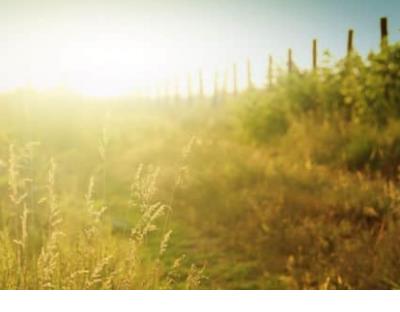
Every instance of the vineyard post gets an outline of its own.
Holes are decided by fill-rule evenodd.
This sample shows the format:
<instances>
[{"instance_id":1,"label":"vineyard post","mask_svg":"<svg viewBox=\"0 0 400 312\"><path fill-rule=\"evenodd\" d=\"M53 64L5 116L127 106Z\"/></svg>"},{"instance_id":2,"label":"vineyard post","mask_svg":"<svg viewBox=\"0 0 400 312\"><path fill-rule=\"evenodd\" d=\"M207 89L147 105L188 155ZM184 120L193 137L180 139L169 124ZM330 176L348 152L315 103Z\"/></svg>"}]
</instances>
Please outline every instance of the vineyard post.
<instances>
[{"instance_id":1,"label":"vineyard post","mask_svg":"<svg viewBox=\"0 0 400 312\"><path fill-rule=\"evenodd\" d=\"M313 41L312 54L312 58L313 70L316 71L317 69L318 64L317 63L317 56L318 58L317 51L317 41L315 38Z\"/></svg>"},{"instance_id":2,"label":"vineyard post","mask_svg":"<svg viewBox=\"0 0 400 312\"><path fill-rule=\"evenodd\" d=\"M389 42L388 39L388 21L387 17L382 17L380 21L381 35L381 49L383 50L387 47L388 47ZM385 98L388 102L389 98L389 89L387 84L385 84L384 87L384 92Z\"/></svg>"},{"instance_id":3,"label":"vineyard post","mask_svg":"<svg viewBox=\"0 0 400 312\"><path fill-rule=\"evenodd\" d=\"M292 53L292 49L289 49L288 52L288 70L289 74L291 74L293 70L293 64Z\"/></svg>"},{"instance_id":4,"label":"vineyard post","mask_svg":"<svg viewBox=\"0 0 400 312\"><path fill-rule=\"evenodd\" d=\"M248 90L251 90L253 88L252 75L252 69L250 59L247 59L247 82Z\"/></svg>"},{"instance_id":5,"label":"vineyard post","mask_svg":"<svg viewBox=\"0 0 400 312\"><path fill-rule=\"evenodd\" d=\"M201 70L200 69L198 74L199 84L199 97L202 99L204 96L204 87L203 74Z\"/></svg>"},{"instance_id":6,"label":"vineyard post","mask_svg":"<svg viewBox=\"0 0 400 312\"><path fill-rule=\"evenodd\" d=\"M268 86L271 87L272 87L273 81L273 59L272 55L269 55L268 68Z\"/></svg>"},{"instance_id":7,"label":"vineyard post","mask_svg":"<svg viewBox=\"0 0 400 312\"><path fill-rule=\"evenodd\" d=\"M388 42L388 21L387 17L382 17L380 21L381 35L381 47L383 48L387 46Z\"/></svg>"},{"instance_id":8,"label":"vineyard post","mask_svg":"<svg viewBox=\"0 0 400 312\"><path fill-rule=\"evenodd\" d=\"M353 46L354 32L351 28L348 32L347 50L347 55L350 56L353 51L354 47Z\"/></svg>"},{"instance_id":9,"label":"vineyard post","mask_svg":"<svg viewBox=\"0 0 400 312\"><path fill-rule=\"evenodd\" d=\"M192 78L190 72L187 77L187 97L189 104L192 100L192 95L193 97L192 90Z\"/></svg>"},{"instance_id":10,"label":"vineyard post","mask_svg":"<svg viewBox=\"0 0 400 312\"><path fill-rule=\"evenodd\" d=\"M218 98L218 79L219 79L218 75L218 71L216 71L214 75L214 104L217 104Z\"/></svg>"},{"instance_id":11,"label":"vineyard post","mask_svg":"<svg viewBox=\"0 0 400 312\"><path fill-rule=\"evenodd\" d=\"M233 94L236 96L238 94L238 90L237 73L237 65L235 64L233 64L233 76L232 74L233 82Z\"/></svg>"},{"instance_id":12,"label":"vineyard post","mask_svg":"<svg viewBox=\"0 0 400 312\"><path fill-rule=\"evenodd\" d=\"M228 70L226 69L225 68L224 75L222 89L223 97L225 98L227 94L228 84Z\"/></svg>"}]
</instances>

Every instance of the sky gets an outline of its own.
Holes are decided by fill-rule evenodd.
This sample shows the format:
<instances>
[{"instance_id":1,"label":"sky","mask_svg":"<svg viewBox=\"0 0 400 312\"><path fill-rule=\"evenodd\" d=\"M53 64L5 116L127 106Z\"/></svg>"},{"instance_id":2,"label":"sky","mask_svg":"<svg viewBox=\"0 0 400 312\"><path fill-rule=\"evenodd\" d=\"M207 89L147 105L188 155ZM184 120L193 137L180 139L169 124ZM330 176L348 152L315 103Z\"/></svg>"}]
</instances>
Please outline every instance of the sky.
<instances>
[{"instance_id":1,"label":"sky","mask_svg":"<svg viewBox=\"0 0 400 312\"><path fill-rule=\"evenodd\" d=\"M242 85L244 85L246 59L251 59L255 84L263 85L267 57L270 53L279 64L284 65L288 47L293 49L295 62L305 68L311 66L311 43L314 38L318 39L320 53L327 48L336 59L345 54L347 30L352 27L355 31L355 47L364 55L379 47L379 18L386 15L389 19L390 40L395 41L400 39L400 0L212 0L157 0L149 1L123 0L37 0L0 0L0 92L28 85L37 89L46 89L63 86L90 95L120 95L136 90L153 93L176 84L184 92L187 76L191 74L194 85L198 70L202 69L209 91L213 83L214 72L218 71L220 84L225 74L230 75L233 62L237 63Z\"/></svg>"}]
</instances>

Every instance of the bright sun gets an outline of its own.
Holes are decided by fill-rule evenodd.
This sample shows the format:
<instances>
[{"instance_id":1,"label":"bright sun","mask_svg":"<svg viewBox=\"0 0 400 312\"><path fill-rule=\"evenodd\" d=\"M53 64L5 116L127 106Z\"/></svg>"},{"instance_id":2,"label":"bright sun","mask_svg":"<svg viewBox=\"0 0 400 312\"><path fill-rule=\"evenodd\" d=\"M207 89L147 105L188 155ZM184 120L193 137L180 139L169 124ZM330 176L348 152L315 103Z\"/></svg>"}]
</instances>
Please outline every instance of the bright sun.
<instances>
[{"instance_id":1,"label":"bright sun","mask_svg":"<svg viewBox=\"0 0 400 312\"><path fill-rule=\"evenodd\" d=\"M193 61L193 59L202 59L199 50L193 45L188 44L185 55L183 55L181 45L164 34L160 33L152 33L148 36L135 37L130 35L113 32L103 32L99 34L89 34L65 38L59 37L55 39L48 35L41 37L35 37L31 46L21 58L25 57L28 61L28 70L20 71L19 76L26 76L26 83L38 90L46 90L61 87L86 95L99 97L125 95L137 92L153 95L159 92L165 92L165 87L168 83L172 89L175 80L179 78L183 84L186 79L188 71L196 71L202 65ZM183 85L179 87L184 92Z\"/></svg>"},{"instance_id":2,"label":"bright sun","mask_svg":"<svg viewBox=\"0 0 400 312\"><path fill-rule=\"evenodd\" d=\"M122 36L102 34L101 38L84 38L63 43L63 47L55 53L57 61L49 61L44 54L33 68L30 84L37 89L44 90L60 86L68 88L83 94L93 96L112 96L128 94L135 91L150 92L156 83L164 79L179 67L179 61L171 59L169 61L170 66L160 58L169 53L160 39L156 47L148 42L137 43ZM160 63L165 65L160 69Z\"/></svg>"},{"instance_id":3,"label":"bright sun","mask_svg":"<svg viewBox=\"0 0 400 312\"><path fill-rule=\"evenodd\" d=\"M158 23L152 28L123 29L107 25L98 30L94 25L91 29L87 22L81 25L77 24L74 29L54 29L48 28L33 31L20 37L11 36L3 46L10 51L2 51L10 57L4 61L8 68L1 68L9 74L0 80L0 90L13 89L27 85L37 90L48 90L62 88L90 96L103 97L137 94L155 95L178 91L182 95L186 95L188 88L188 74L192 77L193 91L196 92L199 68L203 71L205 92L212 92L214 84L214 72L219 69L220 84L228 67L231 68L233 62L226 57L232 52L228 49L223 49L218 41L199 36L194 29L186 29L164 30Z\"/></svg>"}]
</instances>

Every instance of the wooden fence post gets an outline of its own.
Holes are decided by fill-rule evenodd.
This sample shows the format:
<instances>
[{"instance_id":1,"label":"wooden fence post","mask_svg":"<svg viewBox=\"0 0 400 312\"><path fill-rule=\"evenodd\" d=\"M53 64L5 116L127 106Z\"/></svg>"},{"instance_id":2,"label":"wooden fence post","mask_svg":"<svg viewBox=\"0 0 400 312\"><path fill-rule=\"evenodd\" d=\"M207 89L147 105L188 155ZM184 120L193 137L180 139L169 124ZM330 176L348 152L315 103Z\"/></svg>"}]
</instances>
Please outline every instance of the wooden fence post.
<instances>
[{"instance_id":1,"label":"wooden fence post","mask_svg":"<svg viewBox=\"0 0 400 312\"><path fill-rule=\"evenodd\" d=\"M190 72L187 77L187 98L190 103L192 100L193 93L192 88L192 78Z\"/></svg>"},{"instance_id":2,"label":"wooden fence post","mask_svg":"<svg viewBox=\"0 0 400 312\"><path fill-rule=\"evenodd\" d=\"M224 98L227 94L228 84L228 71L229 70L225 69L224 74L222 87L222 91Z\"/></svg>"},{"instance_id":3,"label":"wooden fence post","mask_svg":"<svg viewBox=\"0 0 400 312\"><path fill-rule=\"evenodd\" d=\"M202 98L204 97L204 87L203 74L201 70L200 69L198 74L199 84L199 97Z\"/></svg>"},{"instance_id":4,"label":"wooden fence post","mask_svg":"<svg viewBox=\"0 0 400 312\"><path fill-rule=\"evenodd\" d=\"M219 91L218 89L219 85L218 87L219 82L218 79L219 79L218 75L218 71L216 71L214 75L214 103L216 103L218 99Z\"/></svg>"},{"instance_id":5,"label":"wooden fence post","mask_svg":"<svg viewBox=\"0 0 400 312\"><path fill-rule=\"evenodd\" d=\"M288 64L288 71L290 75L293 71L293 62L292 49L289 49L288 52L288 61L287 66Z\"/></svg>"},{"instance_id":6,"label":"wooden fence post","mask_svg":"<svg viewBox=\"0 0 400 312\"><path fill-rule=\"evenodd\" d=\"M354 32L351 28L348 32L347 50L347 54L349 57L353 51L354 47L353 46Z\"/></svg>"},{"instance_id":7,"label":"wooden fence post","mask_svg":"<svg viewBox=\"0 0 400 312\"><path fill-rule=\"evenodd\" d=\"M388 21L387 17L382 17L380 21L381 35L381 48L382 50L388 47L389 42L388 37ZM384 95L386 100L389 101L389 87L385 82L384 89Z\"/></svg>"},{"instance_id":8,"label":"wooden fence post","mask_svg":"<svg viewBox=\"0 0 400 312\"><path fill-rule=\"evenodd\" d=\"M268 81L268 86L271 87L272 87L273 83L273 59L272 55L269 55L268 66L268 73L267 77Z\"/></svg>"},{"instance_id":9,"label":"wooden fence post","mask_svg":"<svg viewBox=\"0 0 400 312\"><path fill-rule=\"evenodd\" d=\"M381 47L383 48L387 46L388 44L388 21L387 17L382 17L380 21L381 35Z\"/></svg>"},{"instance_id":10,"label":"wooden fence post","mask_svg":"<svg viewBox=\"0 0 400 312\"><path fill-rule=\"evenodd\" d=\"M252 69L250 59L247 59L247 82L248 90L251 90L253 88L252 73Z\"/></svg>"},{"instance_id":11,"label":"wooden fence post","mask_svg":"<svg viewBox=\"0 0 400 312\"><path fill-rule=\"evenodd\" d=\"M218 93L218 71L215 71L214 78L214 96L217 97Z\"/></svg>"},{"instance_id":12,"label":"wooden fence post","mask_svg":"<svg viewBox=\"0 0 400 312\"><path fill-rule=\"evenodd\" d=\"M313 69L315 71L317 70L318 62L318 58L317 60L318 55L317 48L317 41L315 38L313 41L312 55L312 59Z\"/></svg>"},{"instance_id":13,"label":"wooden fence post","mask_svg":"<svg viewBox=\"0 0 400 312\"><path fill-rule=\"evenodd\" d=\"M237 72L237 65L235 64L233 64L233 76L232 74L233 82L233 94L236 96L238 93L238 89Z\"/></svg>"}]
</instances>

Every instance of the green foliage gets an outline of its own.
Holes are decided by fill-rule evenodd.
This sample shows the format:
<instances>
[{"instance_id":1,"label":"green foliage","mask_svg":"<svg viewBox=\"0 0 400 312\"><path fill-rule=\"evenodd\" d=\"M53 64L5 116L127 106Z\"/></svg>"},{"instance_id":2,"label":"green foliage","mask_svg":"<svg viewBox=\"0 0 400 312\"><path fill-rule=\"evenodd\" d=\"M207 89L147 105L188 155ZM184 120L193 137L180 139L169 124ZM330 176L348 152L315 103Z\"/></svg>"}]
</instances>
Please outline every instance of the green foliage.
<instances>
[{"instance_id":1,"label":"green foliage","mask_svg":"<svg viewBox=\"0 0 400 312\"><path fill-rule=\"evenodd\" d=\"M398 116L400 111L399 105L400 97L400 44L385 46L379 53L371 53L366 61L354 52L333 66L320 67L316 72L298 71L289 75L284 75L278 78L276 85L265 92L263 96L256 97L255 103L250 107L253 113L243 116L249 120L245 121L246 126L253 124L252 120L269 109L274 110L278 104L281 111L295 113L296 115L311 112L316 113L328 119L339 114L346 120L370 124L384 125L390 117ZM254 122L260 124L259 119Z\"/></svg>"},{"instance_id":2,"label":"green foliage","mask_svg":"<svg viewBox=\"0 0 400 312\"><path fill-rule=\"evenodd\" d=\"M366 169L381 170L389 168L396 168L399 164L397 154L397 138L393 138L393 142L384 142L377 133L387 131L391 119L399 117L400 108L400 44L384 45L379 52L370 54L367 60L363 60L359 55L353 52L334 66L324 66L315 71L298 71L288 75L281 75L274 86L265 91L253 96L252 101L246 107L245 113L241 115L242 123L250 137L262 142L269 142L271 137L283 136L293 124L304 116L316 124L316 130L326 132L326 127L317 126L325 122L331 125L330 129L336 129L337 134L330 133L324 138L317 138L320 134L310 133L310 140L315 146L312 153L317 161L345 164L350 169L355 170ZM323 146L324 142L329 142L337 147ZM307 141L307 137L302 137L303 143ZM338 129L337 124L342 125Z\"/></svg>"},{"instance_id":3,"label":"green foliage","mask_svg":"<svg viewBox=\"0 0 400 312\"><path fill-rule=\"evenodd\" d=\"M386 121L389 116L399 116L400 110L399 106L400 100L400 44L388 45L384 47L380 53L371 53L369 56L369 64L366 76L365 89L366 87L366 97L372 114L376 114L379 121Z\"/></svg>"},{"instance_id":4,"label":"green foliage","mask_svg":"<svg viewBox=\"0 0 400 312\"><path fill-rule=\"evenodd\" d=\"M364 168L368 164L370 164L374 150L375 150L376 144L371 138L361 135L359 136L351 137L351 141L346 145L344 150L346 161L347 166L352 170L360 170Z\"/></svg>"},{"instance_id":5,"label":"green foliage","mask_svg":"<svg viewBox=\"0 0 400 312\"><path fill-rule=\"evenodd\" d=\"M258 141L270 141L275 138L284 135L287 131L289 127L289 123L287 115L281 107L279 107L280 103L274 103L272 98L262 97L251 100L247 99L246 103L243 103L245 109L244 116L245 127L251 136L255 138Z\"/></svg>"}]
</instances>

